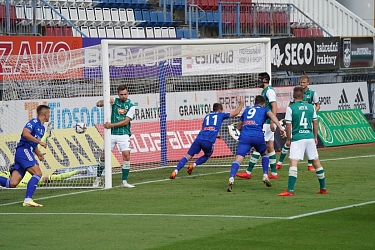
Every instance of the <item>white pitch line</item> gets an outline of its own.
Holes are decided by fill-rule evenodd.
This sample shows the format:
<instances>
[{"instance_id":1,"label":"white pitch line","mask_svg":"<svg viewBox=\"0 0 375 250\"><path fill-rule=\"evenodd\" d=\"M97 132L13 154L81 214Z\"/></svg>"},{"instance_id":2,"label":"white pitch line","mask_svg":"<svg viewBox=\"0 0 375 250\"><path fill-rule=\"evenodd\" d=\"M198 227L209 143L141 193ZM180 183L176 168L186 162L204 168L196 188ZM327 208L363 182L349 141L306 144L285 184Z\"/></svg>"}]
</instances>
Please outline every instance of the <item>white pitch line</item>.
<instances>
[{"instance_id":1,"label":"white pitch line","mask_svg":"<svg viewBox=\"0 0 375 250\"><path fill-rule=\"evenodd\" d=\"M16 213L12 212L8 213L0 213L0 215L73 215L104 216L149 216L172 217L200 217L223 218L228 218L235 219L233 218L248 219L263 219L286 220L290 220L297 219L330 212L342 210L350 208L368 205L375 204L375 201L366 202L344 206L319 211L292 216L283 217L279 216L274 217L270 216L258 216L236 215L222 215L188 214L141 214L137 213L133 214L108 213L52 213L54 212L48 213Z\"/></svg>"},{"instance_id":2,"label":"white pitch line","mask_svg":"<svg viewBox=\"0 0 375 250\"><path fill-rule=\"evenodd\" d=\"M344 209L356 207L368 205L373 204L375 204L375 201L368 201L370 202L366 202L355 204L329 209L313 212L288 217L288 219L296 219L310 216L320 214L336 211L342 210Z\"/></svg>"},{"instance_id":3,"label":"white pitch line","mask_svg":"<svg viewBox=\"0 0 375 250\"><path fill-rule=\"evenodd\" d=\"M287 217L279 217L261 216L257 216L235 215L209 215L201 214L203 215L197 214L136 214L131 214L109 213L17 213L11 212L9 213L0 213L0 215L74 215L103 216L150 216L171 217L202 217L223 218L238 218L245 219L243 218L254 219L275 219L284 220L289 218Z\"/></svg>"}]
</instances>

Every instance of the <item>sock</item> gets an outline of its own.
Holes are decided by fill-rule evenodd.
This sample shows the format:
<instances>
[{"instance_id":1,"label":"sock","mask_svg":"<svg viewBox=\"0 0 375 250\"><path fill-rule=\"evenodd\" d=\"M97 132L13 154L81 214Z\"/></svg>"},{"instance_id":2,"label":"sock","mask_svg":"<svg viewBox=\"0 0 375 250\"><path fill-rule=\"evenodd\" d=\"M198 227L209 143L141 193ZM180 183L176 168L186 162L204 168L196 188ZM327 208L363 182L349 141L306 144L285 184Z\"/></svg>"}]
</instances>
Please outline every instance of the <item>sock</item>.
<instances>
[{"instance_id":1,"label":"sock","mask_svg":"<svg viewBox=\"0 0 375 250\"><path fill-rule=\"evenodd\" d=\"M294 187L297 179L297 167L292 166L289 168L288 185L288 192L292 192L294 191Z\"/></svg>"},{"instance_id":2,"label":"sock","mask_svg":"<svg viewBox=\"0 0 375 250\"><path fill-rule=\"evenodd\" d=\"M204 155L200 157L196 160L195 164L196 164L194 167L198 165L202 165L204 163L209 159L209 156L205 155Z\"/></svg>"},{"instance_id":3,"label":"sock","mask_svg":"<svg viewBox=\"0 0 375 250\"><path fill-rule=\"evenodd\" d=\"M256 152L254 152L251 157L250 159L248 169L247 167L246 172L251 173L254 167L258 161L260 157L260 153Z\"/></svg>"},{"instance_id":4,"label":"sock","mask_svg":"<svg viewBox=\"0 0 375 250\"><path fill-rule=\"evenodd\" d=\"M271 169L271 173L274 175L277 175L276 164L276 156L275 151L268 153L269 161Z\"/></svg>"},{"instance_id":5,"label":"sock","mask_svg":"<svg viewBox=\"0 0 375 250\"><path fill-rule=\"evenodd\" d=\"M283 162L285 158L288 153L290 148L285 145L284 145L281 151L279 159L278 164L282 165Z\"/></svg>"},{"instance_id":6,"label":"sock","mask_svg":"<svg viewBox=\"0 0 375 250\"><path fill-rule=\"evenodd\" d=\"M37 175L33 175L29 181L27 185L26 194L25 199L30 198L28 199L32 199L32 197L35 191L39 181L41 177Z\"/></svg>"},{"instance_id":7,"label":"sock","mask_svg":"<svg viewBox=\"0 0 375 250\"><path fill-rule=\"evenodd\" d=\"M188 161L188 159L185 155L178 163L176 167L177 172L178 171L183 168Z\"/></svg>"},{"instance_id":8,"label":"sock","mask_svg":"<svg viewBox=\"0 0 375 250\"><path fill-rule=\"evenodd\" d=\"M102 173L105 168L105 162L104 160L100 158L99 161L97 169L97 177L99 177L99 179L102 175Z\"/></svg>"},{"instance_id":9,"label":"sock","mask_svg":"<svg viewBox=\"0 0 375 250\"><path fill-rule=\"evenodd\" d=\"M8 178L1 176L0 177L0 186L9 188L10 184L10 182Z\"/></svg>"},{"instance_id":10,"label":"sock","mask_svg":"<svg viewBox=\"0 0 375 250\"><path fill-rule=\"evenodd\" d=\"M126 181L127 181L129 172L130 170L130 161L125 161L123 162L122 171L122 178L123 182Z\"/></svg>"},{"instance_id":11,"label":"sock","mask_svg":"<svg viewBox=\"0 0 375 250\"><path fill-rule=\"evenodd\" d=\"M320 187L320 189L324 189L326 188L325 183L325 176L323 167L320 167L316 169L316 175L317 175Z\"/></svg>"},{"instance_id":12,"label":"sock","mask_svg":"<svg viewBox=\"0 0 375 250\"><path fill-rule=\"evenodd\" d=\"M238 161L234 161L231 166L230 177L230 178L234 178L234 177L238 170L240 166L240 163Z\"/></svg>"},{"instance_id":13,"label":"sock","mask_svg":"<svg viewBox=\"0 0 375 250\"><path fill-rule=\"evenodd\" d=\"M312 160L308 160L308 166L312 166Z\"/></svg>"},{"instance_id":14,"label":"sock","mask_svg":"<svg viewBox=\"0 0 375 250\"><path fill-rule=\"evenodd\" d=\"M264 155L263 157L262 155L262 165L263 173L267 175L268 173L269 159L268 155Z\"/></svg>"},{"instance_id":15,"label":"sock","mask_svg":"<svg viewBox=\"0 0 375 250\"><path fill-rule=\"evenodd\" d=\"M59 181L64 180L68 178L77 174L79 172L76 170L73 171L61 174L55 175L51 175L49 176L49 180L53 181L57 180Z\"/></svg>"}]
</instances>

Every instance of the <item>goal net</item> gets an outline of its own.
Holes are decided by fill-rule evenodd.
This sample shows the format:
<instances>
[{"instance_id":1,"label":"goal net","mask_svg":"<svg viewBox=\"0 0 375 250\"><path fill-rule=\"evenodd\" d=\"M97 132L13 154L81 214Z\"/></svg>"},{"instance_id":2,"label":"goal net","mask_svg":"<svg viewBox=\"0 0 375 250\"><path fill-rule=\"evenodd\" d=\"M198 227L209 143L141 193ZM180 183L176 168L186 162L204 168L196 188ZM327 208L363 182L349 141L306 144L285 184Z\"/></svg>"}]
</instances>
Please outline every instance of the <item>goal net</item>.
<instances>
[{"instance_id":1,"label":"goal net","mask_svg":"<svg viewBox=\"0 0 375 250\"><path fill-rule=\"evenodd\" d=\"M23 128L29 119L36 116L36 107L40 104L46 104L51 107L52 134L47 140L45 160L40 163L43 175L49 177L49 182L39 184L46 187L91 187L97 175L98 159L104 146L106 155L105 168L103 176L100 187L112 188L112 175L120 172L123 161L121 154L117 148L111 153L110 146L110 130L104 129L103 123L110 120L109 97L117 97L117 87L121 84L126 85L129 91L129 98L135 106L135 113L131 125L131 171L139 171L165 167L175 167L178 161L185 155L200 130L204 116L211 111L213 104L217 102L223 104L224 112L232 112L238 105L239 99L243 98L246 105L252 105L255 96L261 93L261 89L257 87L257 77L260 72L270 72L270 38L255 38L251 39L208 39L186 40L103 40L101 45L70 51L58 51L54 53L41 55L16 56L8 59L8 68L3 68L3 92L0 110L2 118L0 122L0 169L5 172L13 162L15 148ZM235 128L239 117L225 120L220 131L221 138L216 141L213 156L203 165L229 168L236 150L238 132ZM85 134L77 134L73 128L77 122L84 122L88 128ZM104 100L104 107L95 107L97 100ZM194 156L189 164L202 154ZM121 183L114 182L113 186L117 186Z\"/></svg>"}]
</instances>

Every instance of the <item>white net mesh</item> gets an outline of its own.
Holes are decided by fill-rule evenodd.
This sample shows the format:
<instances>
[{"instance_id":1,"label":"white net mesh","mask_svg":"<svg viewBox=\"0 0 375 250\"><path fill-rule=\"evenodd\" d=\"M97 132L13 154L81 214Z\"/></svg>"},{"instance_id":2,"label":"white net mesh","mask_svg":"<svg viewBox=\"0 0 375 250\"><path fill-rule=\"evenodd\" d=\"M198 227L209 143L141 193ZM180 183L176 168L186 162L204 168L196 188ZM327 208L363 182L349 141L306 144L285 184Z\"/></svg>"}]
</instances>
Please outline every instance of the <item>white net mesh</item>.
<instances>
[{"instance_id":1,"label":"white net mesh","mask_svg":"<svg viewBox=\"0 0 375 250\"><path fill-rule=\"evenodd\" d=\"M217 44L144 45L140 44L136 46L109 45L109 62L111 97L117 97L117 86L124 83L129 89L129 98L136 106L135 116L131 123L132 132L131 143L131 171L169 166L175 166L177 161L185 155L200 129L203 117L212 110L213 103L218 102L223 104L225 113L236 109L239 98L245 98L245 105L252 105L254 97L262 91L256 85L258 72L268 71L266 66L268 54L265 43L247 43L240 44ZM40 165L44 176L50 176L50 183L41 185L52 187L91 187L96 175L97 162L103 146L103 132L104 110L95 106L97 101L103 99L101 46L94 46L83 49L39 55L11 57L3 77L3 98L1 104L2 119L0 124L1 136L0 166L5 172L13 160L13 155L23 127L29 119L36 116L36 107L40 104L46 104L51 107L52 136L47 140L46 158ZM238 119L233 118L223 124L220 132L222 139L217 139L213 156L204 166L229 166L235 152L238 133L234 127ZM120 171L123 160L117 149L112 154L113 173ZM72 127L79 122L83 122L89 127L85 134L77 134Z\"/></svg>"}]
</instances>

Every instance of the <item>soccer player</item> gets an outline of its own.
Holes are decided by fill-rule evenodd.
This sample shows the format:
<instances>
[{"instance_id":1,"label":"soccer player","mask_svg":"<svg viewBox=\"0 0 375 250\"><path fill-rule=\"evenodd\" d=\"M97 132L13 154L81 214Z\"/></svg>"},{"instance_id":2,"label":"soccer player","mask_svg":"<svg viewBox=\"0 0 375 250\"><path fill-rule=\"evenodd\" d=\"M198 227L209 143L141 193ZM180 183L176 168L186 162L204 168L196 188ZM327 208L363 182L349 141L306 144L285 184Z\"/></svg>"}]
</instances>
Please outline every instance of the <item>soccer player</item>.
<instances>
[{"instance_id":1,"label":"soccer player","mask_svg":"<svg viewBox=\"0 0 375 250\"><path fill-rule=\"evenodd\" d=\"M54 174L46 176L42 176L38 183L39 186L45 185L51 182L64 180L75 175L80 174L87 174L87 170L74 170L69 172L61 174ZM27 172L20 182L16 187L17 188L26 188L32 176L31 176L29 172ZM0 171L0 176L4 177L9 178L11 174L9 171Z\"/></svg>"},{"instance_id":2,"label":"soccer player","mask_svg":"<svg viewBox=\"0 0 375 250\"><path fill-rule=\"evenodd\" d=\"M294 88L293 95L295 103L291 105L287 108L285 117L286 125L287 141L290 145L290 153L289 157L290 161L288 184L288 189L277 195L280 196L294 196L294 189L297 178L297 169L299 161L304 159L304 153L310 161L312 159L312 163L316 170L316 175L318 179L320 188L317 194L327 194L325 183L325 179L324 170L319 160L316 146L317 142L318 125L316 113L312 104L306 103L302 101L304 95L304 91L302 87L299 86Z\"/></svg>"},{"instance_id":3,"label":"soccer player","mask_svg":"<svg viewBox=\"0 0 375 250\"><path fill-rule=\"evenodd\" d=\"M303 102L315 105L315 112L317 112L320 108L320 104L319 99L317 93L309 88L308 89L309 81L309 77L306 75L302 75L300 78L300 85L303 89L304 91L304 95L302 100ZM282 168L282 164L289 150L290 146L291 145L285 144L282 149L281 152L278 163L276 165L277 170ZM315 171L315 169L312 165L312 161L308 159L308 170L311 171ZM291 93L290 105L294 103L293 93Z\"/></svg>"},{"instance_id":4,"label":"soccer player","mask_svg":"<svg viewBox=\"0 0 375 250\"><path fill-rule=\"evenodd\" d=\"M263 96L259 95L255 98L254 107L247 107L244 111L240 118L237 128L241 132L240 134L235 161L232 163L231 168L229 182L227 187L227 191L231 193L234 182L234 178L240 166L246 155L252 147L262 156L263 180L267 187L271 187L272 186L268 176L269 157L266 153L267 147L262 129L263 129L263 125L267 119L271 119L277 126L280 130L280 133L283 137L284 131L277 118L269 108L264 108L266 100ZM251 171L249 174L251 175Z\"/></svg>"},{"instance_id":5,"label":"soccer player","mask_svg":"<svg viewBox=\"0 0 375 250\"><path fill-rule=\"evenodd\" d=\"M40 207L43 205L34 202L32 198L42 174L38 161L35 158L34 153L41 162L44 158L44 154L38 149L38 144L45 148L47 147L47 144L41 140L44 135L45 131L44 123L49 121L50 117L50 107L46 105L39 105L37 108L37 117L30 120L23 129L19 143L17 145L15 156L14 165L10 170L11 176L8 178L0 176L0 185L9 188L13 188L17 186L25 175L26 171L32 175L27 185L26 193L23 205L25 207Z\"/></svg>"},{"instance_id":6,"label":"soccer player","mask_svg":"<svg viewBox=\"0 0 375 250\"><path fill-rule=\"evenodd\" d=\"M195 167L204 163L210 158L212 154L214 149L214 145L222 124L223 120L234 117L238 115L242 109L244 105L244 100L240 100L239 106L233 111L231 113L227 112L223 112L223 108L222 104L218 103L213 103L213 112L206 115L203 121L201 130L191 146L187 153L178 163L174 171L170 174L170 179L175 179L178 173L193 156L198 153L202 150L204 153L204 155L198 158L193 164L189 165L187 172L190 175Z\"/></svg>"},{"instance_id":7,"label":"soccer player","mask_svg":"<svg viewBox=\"0 0 375 250\"><path fill-rule=\"evenodd\" d=\"M273 122L269 117L265 122L263 126L264 137L267 145L267 152L271 169L271 172L268 177L271 179L278 179L278 176L276 168L276 156L274 146L274 132L276 128L274 121ZM263 89L261 95L265 98L266 102L265 103L265 107L269 109L276 116L277 112L277 108L276 93L272 86L270 84L270 78L269 73L265 72L258 75L258 79L259 87ZM251 177L251 173L260 156L259 152L254 151L250 159L248 168L244 172L236 174L236 176L241 178L250 179Z\"/></svg>"},{"instance_id":8,"label":"soccer player","mask_svg":"<svg viewBox=\"0 0 375 250\"><path fill-rule=\"evenodd\" d=\"M131 149L130 147L131 125L131 121L133 118L135 110L135 106L128 97L128 88L124 85L119 85L117 89L119 98L110 98L110 104L112 105L111 116L111 122L104 122L104 129L111 129L111 150L113 151L116 143L121 153L123 159L122 172L122 181L121 186L128 188L134 188L135 186L128 183L127 181L130 169L130 153ZM102 173L106 164L104 163L105 157L104 146L102 152L98 165L97 172L97 176L93 184L93 187L99 187L101 180ZM96 107L101 107L104 105L103 100L101 100L96 103Z\"/></svg>"}]
</instances>

